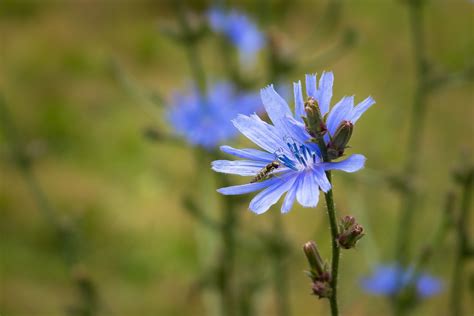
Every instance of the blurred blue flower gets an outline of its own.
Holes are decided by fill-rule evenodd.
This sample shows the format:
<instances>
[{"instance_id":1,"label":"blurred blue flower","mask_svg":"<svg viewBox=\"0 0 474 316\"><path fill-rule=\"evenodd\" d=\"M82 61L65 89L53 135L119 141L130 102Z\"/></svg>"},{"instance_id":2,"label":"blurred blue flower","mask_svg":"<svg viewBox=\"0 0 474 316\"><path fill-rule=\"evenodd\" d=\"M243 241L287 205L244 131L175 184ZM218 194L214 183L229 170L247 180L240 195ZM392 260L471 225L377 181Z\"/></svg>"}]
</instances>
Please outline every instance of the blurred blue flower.
<instances>
[{"instance_id":1,"label":"blurred blue flower","mask_svg":"<svg viewBox=\"0 0 474 316\"><path fill-rule=\"evenodd\" d=\"M310 142L311 138L306 129L301 117L305 115L303 98L301 90L301 83L295 83L294 95L295 99L295 114L294 116L287 103L274 89L272 85L261 90L261 98L266 111L273 125L264 122L256 115L239 115L233 122L234 126L244 135L264 150L248 149L237 149L227 146L221 146L222 151L244 159L235 161L221 160L212 162L212 169L218 172L256 177L263 170L269 171L260 178L255 178L248 184L233 186L219 189L218 192L227 195L235 195L248 193L264 189L251 200L249 208L257 214L264 213L286 193L281 210L284 214L293 207L295 199L304 207L316 207L319 200L319 189L325 192L331 189L331 185L326 176L325 171L330 170L342 170L348 172L354 172L364 167L365 157L361 155L351 155L345 160L334 162L323 162L320 156L319 149L315 143ZM319 89L316 88L316 76L307 76L307 95L316 98L325 109L325 113L329 111L329 105L332 94L332 73L326 73L321 77ZM357 120L362 111L350 118Z\"/></svg>"},{"instance_id":2,"label":"blurred blue flower","mask_svg":"<svg viewBox=\"0 0 474 316\"><path fill-rule=\"evenodd\" d=\"M227 141L238 135L237 131L230 121L240 113L250 114L258 111L261 107L261 102L257 93L239 93L232 84L225 82L220 82L210 86L205 96L201 94L196 87L185 93L175 93L172 103L172 107L168 110L167 117L174 129L176 133L184 137L190 144L201 146L207 149L212 149L222 142Z\"/></svg>"},{"instance_id":3,"label":"blurred blue flower","mask_svg":"<svg viewBox=\"0 0 474 316\"><path fill-rule=\"evenodd\" d=\"M417 296L421 298L426 298L438 294L442 289L442 284L440 280L427 274L422 273L418 277L414 278L414 273L413 268L407 268L405 269L398 265L395 264L391 265L381 265L376 268L373 274L369 277L362 279L361 284L362 288L367 292L371 294L386 296L392 296L396 295L401 291L409 286L415 286Z\"/></svg>"},{"instance_id":4,"label":"blurred blue flower","mask_svg":"<svg viewBox=\"0 0 474 316\"><path fill-rule=\"evenodd\" d=\"M249 20L243 13L233 10L229 12L225 12L220 9L214 8L208 11L208 18L211 29L215 32L223 34L231 43L237 47L240 57L241 64L253 64L257 53L262 49L266 41L262 32L260 32L256 24Z\"/></svg>"}]
</instances>

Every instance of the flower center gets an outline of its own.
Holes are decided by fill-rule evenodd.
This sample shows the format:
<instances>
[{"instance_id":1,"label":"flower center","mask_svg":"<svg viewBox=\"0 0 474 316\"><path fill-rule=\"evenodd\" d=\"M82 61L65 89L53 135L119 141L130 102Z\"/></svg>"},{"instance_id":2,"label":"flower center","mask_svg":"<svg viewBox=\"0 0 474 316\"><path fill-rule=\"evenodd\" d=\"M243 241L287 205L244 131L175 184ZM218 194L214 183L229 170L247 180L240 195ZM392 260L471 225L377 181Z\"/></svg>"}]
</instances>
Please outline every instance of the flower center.
<instances>
[{"instance_id":1,"label":"flower center","mask_svg":"<svg viewBox=\"0 0 474 316\"><path fill-rule=\"evenodd\" d=\"M290 138L287 138L285 141L289 150L292 155L288 155L281 149L275 153L278 160L284 165L292 170L297 171L308 168L320 162L320 159L317 153L304 144L299 144Z\"/></svg>"}]
</instances>

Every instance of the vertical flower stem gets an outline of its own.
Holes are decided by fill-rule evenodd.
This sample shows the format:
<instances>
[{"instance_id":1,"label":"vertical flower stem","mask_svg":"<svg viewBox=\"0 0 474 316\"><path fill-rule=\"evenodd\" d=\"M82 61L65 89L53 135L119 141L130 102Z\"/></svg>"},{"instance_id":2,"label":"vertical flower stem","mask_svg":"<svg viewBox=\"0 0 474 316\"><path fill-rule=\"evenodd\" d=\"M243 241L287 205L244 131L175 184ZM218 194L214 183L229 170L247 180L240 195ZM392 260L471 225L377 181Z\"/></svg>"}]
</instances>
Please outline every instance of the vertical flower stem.
<instances>
[{"instance_id":1,"label":"vertical flower stem","mask_svg":"<svg viewBox=\"0 0 474 316\"><path fill-rule=\"evenodd\" d=\"M57 210L54 208L47 195L41 186L34 172L32 163L27 156L24 151L13 120L8 110L6 102L0 93L0 127L10 148L13 162L21 174L38 208L48 225L53 229L55 236L60 248L60 253L67 269L73 274L77 268L80 255L79 252L78 235L74 228L63 221L59 218ZM89 287L93 291L86 297L79 293L79 302L77 308L88 311L88 315L96 315L99 311L98 303L99 297L93 280L88 277L81 280L73 277L74 285L81 290L81 284L85 279L88 283Z\"/></svg>"},{"instance_id":2,"label":"vertical flower stem","mask_svg":"<svg viewBox=\"0 0 474 316\"><path fill-rule=\"evenodd\" d=\"M332 189L325 193L325 198L327 206L330 225L331 235L332 252L331 271L331 280L332 294L330 298L331 316L338 316L337 287L340 252L340 249L337 243L338 229L336 216L336 212L333 197L333 191ZM326 175L332 186L331 172L326 170Z\"/></svg>"},{"instance_id":3,"label":"vertical flower stem","mask_svg":"<svg viewBox=\"0 0 474 316\"><path fill-rule=\"evenodd\" d=\"M425 40L423 28L424 18L422 1L418 0L408 1L409 17L409 22L411 31L413 55L415 67L416 83L413 99L412 111L406 153L406 159L403 172L403 176L408 178L413 183L418 174L421 141L423 137L426 113L426 103L427 91L426 87L428 80L428 69L425 57ZM403 191L398 229L395 239L395 258L398 263L403 266L408 265L410 250L410 242L413 226L413 222L417 201L417 193L415 188L409 188ZM408 310L404 306L403 299L395 296L392 306L395 315L404 315Z\"/></svg>"},{"instance_id":4,"label":"vertical flower stem","mask_svg":"<svg viewBox=\"0 0 474 316\"><path fill-rule=\"evenodd\" d=\"M465 179L463 179L462 188L462 195L459 216L456 221L457 243L457 251L455 255L454 266L451 285L450 312L454 316L458 316L462 315L463 277L463 273L465 261L470 253L470 244L468 238L468 230L469 220L468 218L472 195L471 194L472 187L474 183L474 171L470 170Z\"/></svg>"},{"instance_id":5,"label":"vertical flower stem","mask_svg":"<svg viewBox=\"0 0 474 316\"><path fill-rule=\"evenodd\" d=\"M338 228L335 206L333 197L332 180L332 176L330 171L326 171L326 175L328 180L331 184L331 189L325 194L325 198L328 212L328 216L330 225L331 237L332 252L331 269L331 282L332 294L329 299L330 303L331 313L332 316L338 316L339 314L338 310L337 291L338 276L340 253L340 249L337 243L337 238L339 233ZM327 152L327 148L323 138L319 138L318 144L325 162L330 162Z\"/></svg>"},{"instance_id":6,"label":"vertical flower stem","mask_svg":"<svg viewBox=\"0 0 474 316\"><path fill-rule=\"evenodd\" d=\"M419 166L420 144L423 137L424 127L426 112L426 102L427 91L425 87L428 80L428 75L425 57L425 39L423 29L423 8L420 0L409 1L410 28L411 26L413 52L416 71L416 86L413 98L413 103L409 135L406 152L407 157L405 162L404 175L411 177L412 180L416 178ZM401 207L401 212L395 248L395 257L401 265L406 265L408 261L409 249L409 243L412 231L414 210L416 206L416 198L417 194L415 190L410 189L403 191L404 195Z\"/></svg>"},{"instance_id":7,"label":"vertical flower stem","mask_svg":"<svg viewBox=\"0 0 474 316\"><path fill-rule=\"evenodd\" d=\"M223 207L223 216L221 222L221 228L222 248L219 257L217 272L217 284L221 297L221 315L232 316L236 314L236 307L234 301L233 278L235 267L235 260L236 240L235 231L238 224L238 219L233 199L226 197ZM196 46L196 42L193 38L191 29L186 18L182 1L177 1L176 6L179 22L185 39L185 46L187 55L194 80L198 86L202 98L206 93L206 79L204 69ZM197 158L200 166L198 168L206 168L209 162L204 157L210 157L203 153L197 153ZM229 186L226 177L217 173L217 179L222 187Z\"/></svg>"},{"instance_id":8,"label":"vertical flower stem","mask_svg":"<svg viewBox=\"0 0 474 316\"><path fill-rule=\"evenodd\" d=\"M236 314L235 297L233 289L233 279L235 267L236 239L235 231L238 224L238 216L237 216L233 198L227 196L224 200L224 211L221 228L221 232L223 245L221 253L219 272L220 272L218 283L222 294L222 314L231 316ZM226 177L222 174L218 174L218 179L221 187L226 187L230 185Z\"/></svg>"},{"instance_id":9,"label":"vertical flower stem","mask_svg":"<svg viewBox=\"0 0 474 316\"><path fill-rule=\"evenodd\" d=\"M186 49L187 58L188 58L192 74L193 77L198 87L200 92L203 93L206 91L206 81L205 74L200 57L197 51L197 42L194 36L193 31L186 18L184 4L182 0L177 0L175 3L178 21L180 25Z\"/></svg>"},{"instance_id":10,"label":"vertical flower stem","mask_svg":"<svg viewBox=\"0 0 474 316\"><path fill-rule=\"evenodd\" d=\"M26 155L21 147L19 138L6 104L2 96L0 94L0 127L2 127L6 140L10 147L13 161L20 172L27 185L30 192L34 199L39 210L49 225L53 228L61 247L61 253L65 262L70 266L77 262L77 245L74 243L75 239L73 235L73 231L58 218L58 213L53 207L44 191L40 185L32 169L32 163Z\"/></svg>"}]
</instances>

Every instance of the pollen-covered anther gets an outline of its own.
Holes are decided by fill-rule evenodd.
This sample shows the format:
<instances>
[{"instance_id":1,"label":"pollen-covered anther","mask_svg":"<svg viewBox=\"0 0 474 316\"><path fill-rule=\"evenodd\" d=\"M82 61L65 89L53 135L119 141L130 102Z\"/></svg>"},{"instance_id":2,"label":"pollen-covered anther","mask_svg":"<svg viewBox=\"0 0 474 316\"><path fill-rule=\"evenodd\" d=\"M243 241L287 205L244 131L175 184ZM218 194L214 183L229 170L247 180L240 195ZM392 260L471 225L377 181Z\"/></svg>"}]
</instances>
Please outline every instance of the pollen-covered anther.
<instances>
[{"instance_id":1,"label":"pollen-covered anther","mask_svg":"<svg viewBox=\"0 0 474 316\"><path fill-rule=\"evenodd\" d=\"M288 148L292 155L287 155L283 153L277 155L279 161L289 168L295 170L301 170L309 167L314 164L318 163L320 161L319 157L316 152L312 151L309 147L303 144L299 144L290 137L284 139Z\"/></svg>"}]
</instances>

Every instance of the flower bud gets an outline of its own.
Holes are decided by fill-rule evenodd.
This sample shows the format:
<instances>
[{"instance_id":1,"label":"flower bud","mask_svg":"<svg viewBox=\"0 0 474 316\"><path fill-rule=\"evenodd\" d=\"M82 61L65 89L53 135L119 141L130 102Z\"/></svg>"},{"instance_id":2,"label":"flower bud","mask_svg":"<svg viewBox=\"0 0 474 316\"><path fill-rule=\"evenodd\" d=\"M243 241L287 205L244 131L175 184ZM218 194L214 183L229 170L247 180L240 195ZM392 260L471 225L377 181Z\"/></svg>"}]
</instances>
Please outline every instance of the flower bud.
<instances>
[{"instance_id":1,"label":"flower bud","mask_svg":"<svg viewBox=\"0 0 474 316\"><path fill-rule=\"evenodd\" d=\"M340 232L337 238L338 243L341 247L345 249L349 249L354 248L359 239L361 239L364 235L362 226L358 224L353 216L344 216L341 220L339 227L340 228Z\"/></svg>"},{"instance_id":2,"label":"flower bud","mask_svg":"<svg viewBox=\"0 0 474 316\"><path fill-rule=\"evenodd\" d=\"M327 269L326 266L327 266L321 257L319 253L315 242L313 241L308 241L303 247L304 251L311 269L310 274L313 279L316 278L321 277Z\"/></svg>"},{"instance_id":3,"label":"flower bud","mask_svg":"<svg viewBox=\"0 0 474 316\"><path fill-rule=\"evenodd\" d=\"M351 137L353 129L353 124L349 121L343 121L339 126L330 141L328 145L328 151L329 159L335 159L341 157L344 153L344 151Z\"/></svg>"},{"instance_id":4,"label":"flower bud","mask_svg":"<svg viewBox=\"0 0 474 316\"><path fill-rule=\"evenodd\" d=\"M331 274L328 266L323 260L320 254L314 241L309 241L302 247L308 260L310 267L310 271L307 271L308 276L312 279L312 293L320 298L326 298L330 297L332 293L331 282Z\"/></svg>"},{"instance_id":5,"label":"flower bud","mask_svg":"<svg viewBox=\"0 0 474 316\"><path fill-rule=\"evenodd\" d=\"M314 281L312 287L312 291L314 295L318 296L318 298L329 298L332 294L332 289L329 282L323 281Z\"/></svg>"},{"instance_id":6,"label":"flower bud","mask_svg":"<svg viewBox=\"0 0 474 316\"><path fill-rule=\"evenodd\" d=\"M307 116L303 118L306 128L308 132L313 138L317 139L323 136L327 132L327 128L317 102L313 97L309 97L307 101L305 102L304 107Z\"/></svg>"}]
</instances>

